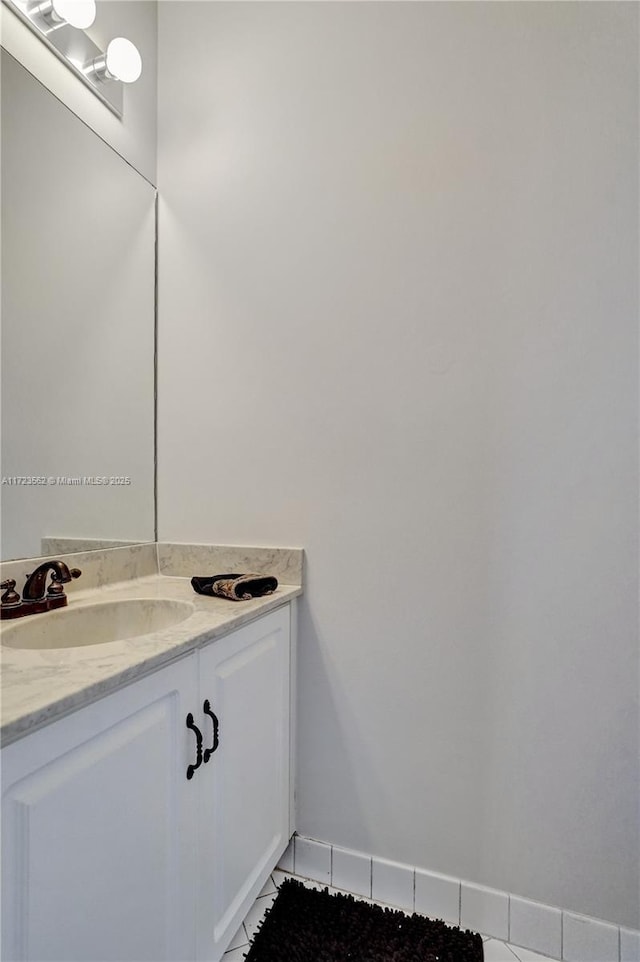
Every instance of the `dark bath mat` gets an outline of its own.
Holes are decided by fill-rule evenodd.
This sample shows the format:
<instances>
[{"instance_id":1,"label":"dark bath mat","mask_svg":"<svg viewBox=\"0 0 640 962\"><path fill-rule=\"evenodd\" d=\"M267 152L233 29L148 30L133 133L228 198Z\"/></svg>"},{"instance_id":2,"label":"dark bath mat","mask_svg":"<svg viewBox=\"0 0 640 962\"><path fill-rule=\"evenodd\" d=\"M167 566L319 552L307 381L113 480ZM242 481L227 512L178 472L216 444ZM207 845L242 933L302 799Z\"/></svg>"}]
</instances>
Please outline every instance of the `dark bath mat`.
<instances>
[{"instance_id":1,"label":"dark bath mat","mask_svg":"<svg viewBox=\"0 0 640 962\"><path fill-rule=\"evenodd\" d=\"M437 962L483 962L482 936L417 915L409 916L399 911L368 904L350 896L307 888L296 880L286 879L282 884L275 902L267 914L246 957L246 962Z\"/></svg>"}]
</instances>

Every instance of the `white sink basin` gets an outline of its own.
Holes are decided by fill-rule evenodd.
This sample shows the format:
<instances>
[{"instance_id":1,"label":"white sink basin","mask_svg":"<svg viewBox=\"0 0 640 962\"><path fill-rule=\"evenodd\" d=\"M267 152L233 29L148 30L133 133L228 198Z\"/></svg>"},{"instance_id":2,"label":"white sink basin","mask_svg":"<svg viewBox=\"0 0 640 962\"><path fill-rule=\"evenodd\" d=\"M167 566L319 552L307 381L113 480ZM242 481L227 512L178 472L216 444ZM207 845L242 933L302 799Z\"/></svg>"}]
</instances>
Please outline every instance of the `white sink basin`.
<instances>
[{"instance_id":1,"label":"white sink basin","mask_svg":"<svg viewBox=\"0 0 640 962\"><path fill-rule=\"evenodd\" d=\"M91 646L129 639L159 631L187 619L196 610L190 602L167 599L129 599L120 601L104 602L75 608L68 607L41 614L26 616L3 627L0 637L1 645L23 649L52 649Z\"/></svg>"}]
</instances>

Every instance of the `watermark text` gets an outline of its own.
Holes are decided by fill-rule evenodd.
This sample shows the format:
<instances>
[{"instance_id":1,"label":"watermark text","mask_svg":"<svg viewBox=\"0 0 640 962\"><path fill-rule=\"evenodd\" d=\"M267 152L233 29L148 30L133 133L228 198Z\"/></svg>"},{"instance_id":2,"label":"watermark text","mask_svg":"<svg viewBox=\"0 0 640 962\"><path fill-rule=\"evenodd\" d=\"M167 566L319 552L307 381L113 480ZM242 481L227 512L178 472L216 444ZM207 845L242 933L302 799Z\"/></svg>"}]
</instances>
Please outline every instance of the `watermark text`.
<instances>
[{"instance_id":1,"label":"watermark text","mask_svg":"<svg viewBox=\"0 0 640 962\"><path fill-rule=\"evenodd\" d=\"M132 479L127 476L38 476L2 476L1 485L18 486L127 486L132 484Z\"/></svg>"}]
</instances>

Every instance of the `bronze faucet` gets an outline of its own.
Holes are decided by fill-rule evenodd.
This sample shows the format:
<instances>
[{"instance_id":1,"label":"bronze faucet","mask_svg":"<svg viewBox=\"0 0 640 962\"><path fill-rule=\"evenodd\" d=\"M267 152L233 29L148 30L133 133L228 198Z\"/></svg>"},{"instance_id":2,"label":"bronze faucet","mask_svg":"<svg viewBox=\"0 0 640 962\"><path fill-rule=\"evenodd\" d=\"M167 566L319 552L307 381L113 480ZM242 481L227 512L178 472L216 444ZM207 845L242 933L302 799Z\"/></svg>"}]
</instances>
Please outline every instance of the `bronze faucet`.
<instances>
[{"instance_id":1,"label":"bronze faucet","mask_svg":"<svg viewBox=\"0 0 640 962\"><path fill-rule=\"evenodd\" d=\"M15 590L15 580L9 579L0 583L0 588L5 590L0 599L0 619L11 619L47 611L66 606L68 601L63 585L81 576L80 569L68 567L62 560L43 561L31 574L27 575L22 598ZM46 589L47 573L51 571L51 582Z\"/></svg>"}]
</instances>

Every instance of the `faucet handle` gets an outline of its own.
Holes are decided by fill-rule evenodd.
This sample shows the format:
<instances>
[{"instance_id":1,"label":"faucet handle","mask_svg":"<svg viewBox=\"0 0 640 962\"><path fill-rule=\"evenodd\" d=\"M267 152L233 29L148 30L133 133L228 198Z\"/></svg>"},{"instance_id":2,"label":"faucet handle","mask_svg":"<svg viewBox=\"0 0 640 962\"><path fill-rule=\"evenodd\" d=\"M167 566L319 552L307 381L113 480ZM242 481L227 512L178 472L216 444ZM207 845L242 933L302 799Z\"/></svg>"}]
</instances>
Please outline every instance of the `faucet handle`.
<instances>
[{"instance_id":1,"label":"faucet handle","mask_svg":"<svg viewBox=\"0 0 640 962\"><path fill-rule=\"evenodd\" d=\"M13 579L8 579L0 583L0 588L4 592L0 598L0 602L2 606L12 606L21 604L21 599L19 594L15 590L16 581Z\"/></svg>"}]
</instances>

